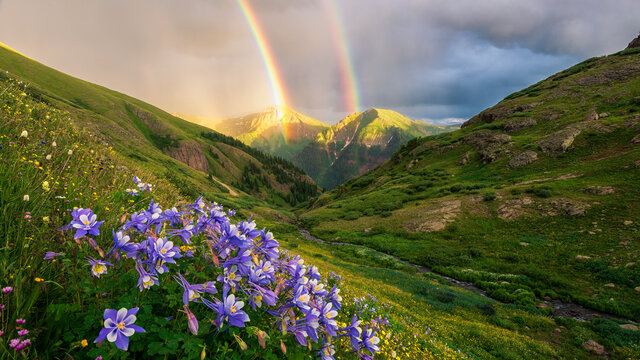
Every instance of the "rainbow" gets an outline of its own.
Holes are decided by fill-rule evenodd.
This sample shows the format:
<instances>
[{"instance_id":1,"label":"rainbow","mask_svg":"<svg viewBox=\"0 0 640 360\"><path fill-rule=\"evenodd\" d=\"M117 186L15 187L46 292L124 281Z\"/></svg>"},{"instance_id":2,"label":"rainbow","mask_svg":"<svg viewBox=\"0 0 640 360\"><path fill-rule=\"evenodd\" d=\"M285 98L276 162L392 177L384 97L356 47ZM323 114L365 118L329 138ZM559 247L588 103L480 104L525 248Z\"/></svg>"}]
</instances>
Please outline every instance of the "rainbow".
<instances>
[{"instance_id":1,"label":"rainbow","mask_svg":"<svg viewBox=\"0 0 640 360\"><path fill-rule=\"evenodd\" d=\"M348 40L345 34L342 20L338 8L333 0L324 0L326 12L328 15L336 48L339 59L341 75L341 81L344 94L344 100L346 108L349 113L354 113L360 110L360 96L352 60L350 54Z\"/></svg>"},{"instance_id":2,"label":"rainbow","mask_svg":"<svg viewBox=\"0 0 640 360\"><path fill-rule=\"evenodd\" d=\"M273 54L266 39L264 30L257 19L255 10L247 0L236 0L248 24L259 50L266 70L270 85L274 104L278 113L278 120L283 116L281 107L287 106L288 100L282 84L283 83L281 74L275 63Z\"/></svg>"}]
</instances>

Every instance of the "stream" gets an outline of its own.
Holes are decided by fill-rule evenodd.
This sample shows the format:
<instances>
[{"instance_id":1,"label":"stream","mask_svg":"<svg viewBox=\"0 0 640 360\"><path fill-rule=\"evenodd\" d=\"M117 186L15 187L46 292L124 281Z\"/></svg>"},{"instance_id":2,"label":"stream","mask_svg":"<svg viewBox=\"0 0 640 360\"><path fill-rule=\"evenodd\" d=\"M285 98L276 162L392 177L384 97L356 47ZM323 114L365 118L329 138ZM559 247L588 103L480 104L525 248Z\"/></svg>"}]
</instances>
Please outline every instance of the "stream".
<instances>
[{"instance_id":1,"label":"stream","mask_svg":"<svg viewBox=\"0 0 640 360\"><path fill-rule=\"evenodd\" d=\"M596 318L616 319L628 322L635 323L635 321L593 310L571 302L565 302L557 300L545 300L539 301L553 309L553 317L571 318L580 321L587 321ZM427 267L409 262L393 255L383 253L409 266L416 268L417 273L429 273L437 275L452 283L456 287L475 292L484 297L500 302L499 300L489 297L485 291L472 283L455 279L442 274L438 273ZM299 233L307 240L322 244L337 246L356 246L356 244L328 241L318 238L310 234L308 230L299 229Z\"/></svg>"}]
</instances>

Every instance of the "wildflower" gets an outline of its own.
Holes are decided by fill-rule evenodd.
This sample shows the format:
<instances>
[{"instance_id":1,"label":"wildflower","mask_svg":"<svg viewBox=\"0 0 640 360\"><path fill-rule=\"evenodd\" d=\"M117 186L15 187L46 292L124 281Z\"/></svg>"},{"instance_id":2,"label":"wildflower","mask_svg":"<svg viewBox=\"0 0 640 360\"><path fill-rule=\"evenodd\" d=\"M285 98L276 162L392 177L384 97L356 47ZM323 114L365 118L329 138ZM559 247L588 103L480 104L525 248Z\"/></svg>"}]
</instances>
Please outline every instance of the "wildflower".
<instances>
[{"instance_id":1,"label":"wildflower","mask_svg":"<svg viewBox=\"0 0 640 360\"><path fill-rule=\"evenodd\" d=\"M217 303L217 311L218 315L216 321L221 327L223 323L226 319L230 325L238 327L245 327L244 323L250 320L248 315L244 311L240 310L244 305L244 302L240 301L236 301L234 293L226 296L224 302Z\"/></svg>"},{"instance_id":2,"label":"wildflower","mask_svg":"<svg viewBox=\"0 0 640 360\"><path fill-rule=\"evenodd\" d=\"M53 141L52 143L52 147L57 147L57 145L56 141Z\"/></svg>"},{"instance_id":3,"label":"wildflower","mask_svg":"<svg viewBox=\"0 0 640 360\"><path fill-rule=\"evenodd\" d=\"M2 291L4 294L9 293L13 291L13 288L9 286L7 287L2 288Z\"/></svg>"},{"instance_id":4,"label":"wildflower","mask_svg":"<svg viewBox=\"0 0 640 360\"><path fill-rule=\"evenodd\" d=\"M48 223L50 222L50 218L49 216L45 216L42 218L43 222Z\"/></svg>"},{"instance_id":5,"label":"wildflower","mask_svg":"<svg viewBox=\"0 0 640 360\"><path fill-rule=\"evenodd\" d=\"M139 274L138 286L140 291L143 291L143 289L149 289L151 286L159 284L158 277L154 275L144 270L144 269L140 263L136 264L136 268Z\"/></svg>"},{"instance_id":6,"label":"wildflower","mask_svg":"<svg viewBox=\"0 0 640 360\"><path fill-rule=\"evenodd\" d=\"M83 339L80 344L81 344L82 347L84 347L88 346L88 341L85 339Z\"/></svg>"},{"instance_id":7,"label":"wildflower","mask_svg":"<svg viewBox=\"0 0 640 360\"><path fill-rule=\"evenodd\" d=\"M99 277L102 275L107 273L107 265L112 265L112 264L101 260L97 260L91 257L86 258L92 267L91 270L92 276Z\"/></svg>"},{"instance_id":8,"label":"wildflower","mask_svg":"<svg viewBox=\"0 0 640 360\"><path fill-rule=\"evenodd\" d=\"M49 261L51 261L57 258L57 257L64 256L64 253L58 253L51 251L47 252L45 254L44 260Z\"/></svg>"},{"instance_id":9,"label":"wildflower","mask_svg":"<svg viewBox=\"0 0 640 360\"><path fill-rule=\"evenodd\" d=\"M154 246L156 261L160 261L170 263L175 263L174 258L179 258L183 256L179 252L179 248L174 246L172 241L169 241L164 238L160 238L155 242Z\"/></svg>"},{"instance_id":10,"label":"wildflower","mask_svg":"<svg viewBox=\"0 0 640 360\"><path fill-rule=\"evenodd\" d=\"M92 235L99 235L99 228L104 221L96 221L97 216L93 212L91 209L81 209L73 212L75 213L74 218L69 225L72 227L77 229L73 239L78 239L84 236L88 233Z\"/></svg>"},{"instance_id":11,"label":"wildflower","mask_svg":"<svg viewBox=\"0 0 640 360\"><path fill-rule=\"evenodd\" d=\"M33 279L35 280L33 281L38 282L43 282L44 280L44 279L37 277Z\"/></svg>"},{"instance_id":12,"label":"wildflower","mask_svg":"<svg viewBox=\"0 0 640 360\"><path fill-rule=\"evenodd\" d=\"M332 360L334 359L333 355L335 354L334 345L331 343L326 342L321 350L318 355L321 359L322 360Z\"/></svg>"},{"instance_id":13,"label":"wildflower","mask_svg":"<svg viewBox=\"0 0 640 360\"><path fill-rule=\"evenodd\" d=\"M24 339L26 340L22 340L15 348L15 351L20 351L25 348L32 343L30 339Z\"/></svg>"},{"instance_id":14,"label":"wildflower","mask_svg":"<svg viewBox=\"0 0 640 360\"><path fill-rule=\"evenodd\" d=\"M44 181L42 184L42 186L43 190L48 192L49 190L50 192L50 186L48 181Z\"/></svg>"},{"instance_id":15,"label":"wildflower","mask_svg":"<svg viewBox=\"0 0 640 360\"><path fill-rule=\"evenodd\" d=\"M103 357L101 356L99 356L94 359L96 360L103 360Z\"/></svg>"},{"instance_id":16,"label":"wildflower","mask_svg":"<svg viewBox=\"0 0 640 360\"><path fill-rule=\"evenodd\" d=\"M20 136L24 138L27 138L28 136L28 132L25 130L23 130Z\"/></svg>"},{"instance_id":17,"label":"wildflower","mask_svg":"<svg viewBox=\"0 0 640 360\"><path fill-rule=\"evenodd\" d=\"M46 156L46 160L51 160L52 156L53 155L49 154Z\"/></svg>"},{"instance_id":18,"label":"wildflower","mask_svg":"<svg viewBox=\"0 0 640 360\"><path fill-rule=\"evenodd\" d=\"M185 305L184 308L185 312L187 315L188 323L188 327L190 331L193 335L197 335L198 334L199 326L198 321L194 314L190 311L189 307Z\"/></svg>"},{"instance_id":19,"label":"wildflower","mask_svg":"<svg viewBox=\"0 0 640 360\"><path fill-rule=\"evenodd\" d=\"M28 202L30 198L29 195L24 195L23 197L23 201Z\"/></svg>"},{"instance_id":20,"label":"wildflower","mask_svg":"<svg viewBox=\"0 0 640 360\"><path fill-rule=\"evenodd\" d=\"M25 330L20 330L17 332L18 336L22 336L20 337L26 336L29 332L28 330L24 329Z\"/></svg>"},{"instance_id":21,"label":"wildflower","mask_svg":"<svg viewBox=\"0 0 640 360\"><path fill-rule=\"evenodd\" d=\"M24 324L27 322L24 319L20 318L18 319L16 319L16 323L20 325Z\"/></svg>"},{"instance_id":22,"label":"wildflower","mask_svg":"<svg viewBox=\"0 0 640 360\"><path fill-rule=\"evenodd\" d=\"M20 343L21 339L18 338L10 340L9 347L14 348Z\"/></svg>"},{"instance_id":23,"label":"wildflower","mask_svg":"<svg viewBox=\"0 0 640 360\"><path fill-rule=\"evenodd\" d=\"M367 327L363 333L362 340L362 346L361 344L362 349L365 349L370 351L373 356L373 353L379 351L379 348L377 344L379 343L379 338L374 334L373 329L369 329L368 326Z\"/></svg>"},{"instance_id":24,"label":"wildflower","mask_svg":"<svg viewBox=\"0 0 640 360\"><path fill-rule=\"evenodd\" d=\"M73 154L73 150L69 149L68 151L68 155L72 155Z\"/></svg>"},{"instance_id":25,"label":"wildflower","mask_svg":"<svg viewBox=\"0 0 640 360\"><path fill-rule=\"evenodd\" d=\"M0 338L3 334L4 336L4 331L0 330Z\"/></svg>"},{"instance_id":26,"label":"wildflower","mask_svg":"<svg viewBox=\"0 0 640 360\"><path fill-rule=\"evenodd\" d=\"M129 310L122 308L117 311L113 309L106 309L104 313L104 328L100 331L99 336L95 339L94 343L107 339L110 342L114 342L117 347L122 350L128 350L129 338L136 332L144 334L145 330L139 326L134 324L136 320L136 315L139 309L137 307Z\"/></svg>"}]
</instances>

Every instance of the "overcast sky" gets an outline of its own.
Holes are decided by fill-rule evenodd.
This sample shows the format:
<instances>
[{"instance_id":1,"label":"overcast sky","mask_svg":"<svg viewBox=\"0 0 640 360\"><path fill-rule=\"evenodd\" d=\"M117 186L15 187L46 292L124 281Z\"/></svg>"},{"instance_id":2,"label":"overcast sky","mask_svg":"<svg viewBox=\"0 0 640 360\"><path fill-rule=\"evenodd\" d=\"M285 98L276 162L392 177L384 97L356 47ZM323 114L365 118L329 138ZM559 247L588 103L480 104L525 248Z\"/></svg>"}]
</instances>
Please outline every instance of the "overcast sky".
<instances>
[{"instance_id":1,"label":"overcast sky","mask_svg":"<svg viewBox=\"0 0 640 360\"><path fill-rule=\"evenodd\" d=\"M470 117L499 101L507 95L587 58L615 52L624 48L640 32L640 0L618 0L335 0L349 43L363 108L376 107L393 109L413 118L442 123ZM258 49L237 3L231 0L0 0L0 41L40 62L77 77L106 86L144 100L165 110L213 118L230 117L258 111L272 104L269 82ZM321 0L251 0L271 45L293 108L328 123L335 123L345 114L344 91L341 85L339 60L328 14Z\"/></svg>"}]
</instances>

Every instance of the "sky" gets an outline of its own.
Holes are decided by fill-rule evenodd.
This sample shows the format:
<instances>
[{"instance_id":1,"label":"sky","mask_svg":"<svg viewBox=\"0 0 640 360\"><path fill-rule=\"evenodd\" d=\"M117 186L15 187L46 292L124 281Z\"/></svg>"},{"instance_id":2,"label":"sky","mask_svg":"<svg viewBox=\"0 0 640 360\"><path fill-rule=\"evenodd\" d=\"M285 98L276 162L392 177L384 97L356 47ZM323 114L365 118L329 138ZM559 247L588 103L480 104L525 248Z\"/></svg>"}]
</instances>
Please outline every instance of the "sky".
<instances>
[{"instance_id":1,"label":"sky","mask_svg":"<svg viewBox=\"0 0 640 360\"><path fill-rule=\"evenodd\" d=\"M278 79L287 100L285 105L332 125L355 109L354 94L358 95L357 111L373 107L392 109L412 118L440 124L461 122L498 102L504 97L585 59L622 50L639 32L640 1L635 0L330 0L244 0L253 8L279 73ZM167 111L212 118L233 117L259 111L274 104L273 87L258 46L237 0L0 0L0 41L34 59L66 73L119 91L151 103Z\"/></svg>"}]
</instances>

